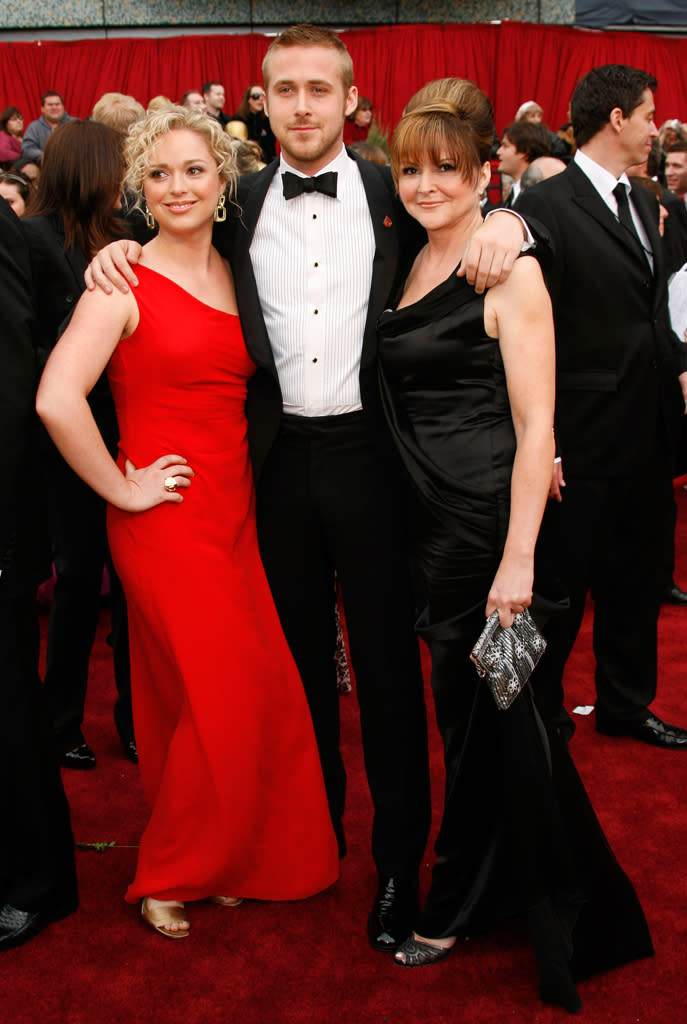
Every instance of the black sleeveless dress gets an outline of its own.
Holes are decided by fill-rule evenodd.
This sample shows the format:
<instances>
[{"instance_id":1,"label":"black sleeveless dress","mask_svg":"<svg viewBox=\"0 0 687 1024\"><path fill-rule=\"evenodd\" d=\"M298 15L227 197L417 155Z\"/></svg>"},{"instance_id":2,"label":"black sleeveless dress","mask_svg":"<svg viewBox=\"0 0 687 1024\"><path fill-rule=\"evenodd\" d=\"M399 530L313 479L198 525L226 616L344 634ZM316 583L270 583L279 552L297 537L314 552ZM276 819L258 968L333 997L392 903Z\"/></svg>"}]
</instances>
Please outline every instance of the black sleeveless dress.
<instances>
[{"instance_id":1,"label":"black sleeveless dress","mask_svg":"<svg viewBox=\"0 0 687 1024\"><path fill-rule=\"evenodd\" d=\"M563 741L539 717L529 685L507 711L499 711L468 657L482 628L487 597L502 555L509 519L511 473L516 445L499 342L485 335L483 297L455 274L412 306L384 312L379 319L380 384L388 423L409 477L416 564L424 604L416 627L431 647L433 689L438 724L444 743L446 771L445 805L428 899L416 929L419 934L434 938L470 933L503 918L526 912L543 979L548 952L564 947L577 979L653 952L646 922L633 888L611 852Z\"/></svg>"}]
</instances>

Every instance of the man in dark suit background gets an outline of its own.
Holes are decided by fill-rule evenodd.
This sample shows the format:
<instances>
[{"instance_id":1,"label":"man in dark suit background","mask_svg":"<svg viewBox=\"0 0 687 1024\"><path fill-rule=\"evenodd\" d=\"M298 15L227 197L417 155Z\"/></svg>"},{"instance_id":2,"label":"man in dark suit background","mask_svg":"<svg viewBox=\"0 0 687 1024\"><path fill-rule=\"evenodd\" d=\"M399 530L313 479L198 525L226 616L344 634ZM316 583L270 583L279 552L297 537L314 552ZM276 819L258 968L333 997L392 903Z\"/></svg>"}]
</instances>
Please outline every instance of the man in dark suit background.
<instances>
[{"instance_id":1,"label":"man in dark suit background","mask_svg":"<svg viewBox=\"0 0 687 1024\"><path fill-rule=\"evenodd\" d=\"M657 132L654 123L654 76L626 66L612 65L593 69L579 83L572 98L572 116L578 151L566 171L522 193L516 208L541 220L551 233L555 257L549 280L555 320L557 355L556 434L562 460L555 468L552 491L560 501L560 554L571 603L571 613L552 621L548 629L549 646L537 672L538 697L562 708L564 667L580 626L589 589L594 597L594 647L596 658L596 729L603 734L632 737L665 748L687 750L687 730L662 722L649 708L656 694L657 648L663 508L671 485L674 446L684 405L680 389L687 391L687 351L673 334L668 316L666 276L654 197L642 188L630 188L625 169L645 160Z\"/></svg>"},{"instance_id":2,"label":"man in dark suit background","mask_svg":"<svg viewBox=\"0 0 687 1024\"><path fill-rule=\"evenodd\" d=\"M29 274L29 256L18 220L5 201L0 199L0 303L4 312L0 339L0 623L0 951L25 943L50 922L66 916L77 908L77 893L72 832L49 722L44 711L38 669L39 641L35 590L49 563L47 540L42 546L38 520L42 499L37 480L35 396L37 369L32 337L33 315Z\"/></svg>"}]
</instances>

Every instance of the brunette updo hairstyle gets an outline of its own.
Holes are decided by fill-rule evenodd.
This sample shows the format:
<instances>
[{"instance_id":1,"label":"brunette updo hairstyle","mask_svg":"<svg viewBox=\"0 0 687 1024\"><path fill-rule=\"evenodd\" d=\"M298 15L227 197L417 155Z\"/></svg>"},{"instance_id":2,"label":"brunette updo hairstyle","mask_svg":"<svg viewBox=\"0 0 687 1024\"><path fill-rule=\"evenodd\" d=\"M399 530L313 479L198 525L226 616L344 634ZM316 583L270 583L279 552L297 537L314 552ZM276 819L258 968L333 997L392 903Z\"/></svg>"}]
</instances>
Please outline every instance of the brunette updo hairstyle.
<instances>
[{"instance_id":1,"label":"brunette updo hairstyle","mask_svg":"<svg viewBox=\"0 0 687 1024\"><path fill-rule=\"evenodd\" d=\"M397 186L400 167L402 163L421 163L425 155L436 163L447 158L455 162L457 168L466 179L476 182L481 168L489 159L493 137L493 109L489 97L472 82L462 78L440 78L423 86L409 101L391 139L391 172Z\"/></svg>"},{"instance_id":2,"label":"brunette updo hairstyle","mask_svg":"<svg viewBox=\"0 0 687 1024\"><path fill-rule=\"evenodd\" d=\"M391 166L394 180L397 185L401 165L407 162L419 164L426 155L436 163L449 157L463 177L476 183L482 166L489 161L494 134L493 108L488 96L472 82L457 78L445 78L428 83L411 98L391 140Z\"/></svg>"}]
</instances>

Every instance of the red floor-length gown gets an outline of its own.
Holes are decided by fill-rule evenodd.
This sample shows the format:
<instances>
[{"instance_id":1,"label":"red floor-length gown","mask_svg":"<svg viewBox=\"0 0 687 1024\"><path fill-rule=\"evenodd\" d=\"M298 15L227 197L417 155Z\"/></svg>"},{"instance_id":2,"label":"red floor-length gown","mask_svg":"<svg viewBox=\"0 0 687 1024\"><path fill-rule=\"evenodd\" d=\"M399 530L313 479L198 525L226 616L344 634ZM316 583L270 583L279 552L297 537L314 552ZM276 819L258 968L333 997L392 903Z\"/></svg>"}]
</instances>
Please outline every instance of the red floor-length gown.
<instances>
[{"instance_id":1,"label":"red floor-length gown","mask_svg":"<svg viewBox=\"0 0 687 1024\"><path fill-rule=\"evenodd\" d=\"M254 369L244 345L238 318L207 306L167 278L144 266L137 267L140 284L135 291L141 321L133 334L120 342L107 368L120 426L120 466L126 456L139 468L168 453L184 456L196 473L182 503L165 503L143 513L128 513L109 507L108 528L113 557L128 599L135 727L143 784L153 812L141 842L136 875L125 897L192 900L219 894L266 899L296 899L318 892L337 879L338 861L313 730L302 685L279 624L258 552L244 408L246 383Z\"/></svg>"}]
</instances>

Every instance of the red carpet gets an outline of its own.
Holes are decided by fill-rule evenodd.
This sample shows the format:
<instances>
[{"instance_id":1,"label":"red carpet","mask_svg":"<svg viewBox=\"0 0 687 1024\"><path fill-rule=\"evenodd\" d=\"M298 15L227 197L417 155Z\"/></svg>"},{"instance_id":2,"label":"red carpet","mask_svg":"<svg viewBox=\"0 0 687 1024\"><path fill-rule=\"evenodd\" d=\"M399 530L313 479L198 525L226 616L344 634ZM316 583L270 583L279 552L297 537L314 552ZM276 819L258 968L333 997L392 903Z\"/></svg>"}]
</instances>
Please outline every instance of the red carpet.
<instances>
[{"instance_id":1,"label":"red carpet","mask_svg":"<svg viewBox=\"0 0 687 1024\"><path fill-rule=\"evenodd\" d=\"M349 798L346 823L349 850L338 884L317 898L297 904L246 904L233 911L202 903L192 907L192 938L178 944L156 936L137 919L136 910L123 902L123 893L133 874L137 843L146 815L136 768L123 759L112 721L113 683L105 613L93 658L85 732L99 759L95 771L65 774L75 834L80 843L116 843L102 852L81 848L77 854L82 908L69 919L45 930L31 944L0 955L0 1015L9 1024L144 1024L163 1021L201 1024L454 1024L458 1022L544 1024L565 1019L565 1011L543 1007L537 999L533 957L526 939L511 928L463 944L447 962L425 970L404 971L366 946L365 919L377 885L369 850L371 808L363 774L354 694L342 698L344 752L349 775ZM685 914L685 855L687 851L687 753L661 751L635 742L597 736L592 718L580 718L571 750L615 852L636 885L650 923L657 956L581 984L582 1018L590 1024L654 1024L684 1020L687 962L687 918ZM686 659L687 609L665 607L661 615L659 696L654 710L667 720L687 724ZM568 707L594 703L589 624L586 620L567 674ZM687 491L679 487L678 582L687 585ZM442 789L440 752L430 710L435 819ZM432 850L425 859L422 882L426 887Z\"/></svg>"}]
</instances>

